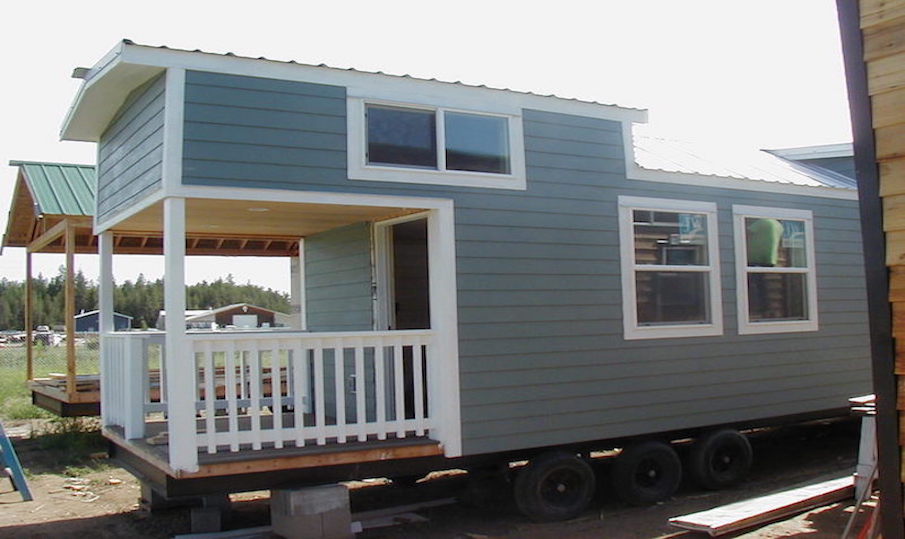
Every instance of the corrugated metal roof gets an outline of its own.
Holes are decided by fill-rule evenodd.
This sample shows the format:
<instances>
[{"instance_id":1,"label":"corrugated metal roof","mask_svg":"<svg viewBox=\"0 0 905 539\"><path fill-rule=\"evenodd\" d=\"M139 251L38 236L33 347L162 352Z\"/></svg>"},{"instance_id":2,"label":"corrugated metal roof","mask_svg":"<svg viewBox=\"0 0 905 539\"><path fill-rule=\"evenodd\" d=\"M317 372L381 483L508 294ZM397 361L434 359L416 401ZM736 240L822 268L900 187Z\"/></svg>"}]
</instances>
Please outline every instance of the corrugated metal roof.
<instances>
[{"instance_id":1,"label":"corrugated metal roof","mask_svg":"<svg viewBox=\"0 0 905 539\"><path fill-rule=\"evenodd\" d=\"M77 215L92 216L94 212L96 187L97 180L94 166L57 163L11 161L9 166L18 166L23 175L37 207L37 214L62 215Z\"/></svg>"},{"instance_id":2,"label":"corrugated metal roof","mask_svg":"<svg viewBox=\"0 0 905 539\"><path fill-rule=\"evenodd\" d=\"M643 169L715 177L762 181L790 185L855 189L855 184L852 180L831 171L817 170L758 149L744 149L725 146L710 146L634 133L635 163Z\"/></svg>"},{"instance_id":3,"label":"corrugated metal roof","mask_svg":"<svg viewBox=\"0 0 905 539\"><path fill-rule=\"evenodd\" d=\"M433 78L416 77L408 74L399 75L382 71L370 71L353 68L344 68L334 67L323 63L319 64L310 64L293 60L276 60L262 56L258 57L244 56L231 52L219 53L207 51L200 49L183 49L161 45L150 45L137 43L129 39L123 39L121 44L181 52L194 53L278 63L320 68L372 75L376 75L449 84L472 88L480 88L492 90L496 90L541 97L547 97L576 102L646 112L646 109L624 106L611 103L605 103L589 100L559 96L554 94L544 94L502 87L496 87L465 83L461 81L450 81Z\"/></svg>"}]
</instances>

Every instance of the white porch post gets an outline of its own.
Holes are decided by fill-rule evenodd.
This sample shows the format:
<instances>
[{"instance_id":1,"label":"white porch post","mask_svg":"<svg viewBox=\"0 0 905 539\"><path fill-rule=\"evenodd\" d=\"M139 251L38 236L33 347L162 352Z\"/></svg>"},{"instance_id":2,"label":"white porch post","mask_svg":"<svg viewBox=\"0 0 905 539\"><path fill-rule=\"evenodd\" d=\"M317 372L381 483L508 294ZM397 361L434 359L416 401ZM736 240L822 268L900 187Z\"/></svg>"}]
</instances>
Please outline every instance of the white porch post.
<instances>
[{"instance_id":1,"label":"white porch post","mask_svg":"<svg viewBox=\"0 0 905 539\"><path fill-rule=\"evenodd\" d=\"M459 457L462 453L459 382L459 368L455 235L454 207L451 200L439 208L430 211L428 219L428 242L430 313L431 327L435 336L428 360L430 366L428 370L429 412L435 427L430 437L443 442L445 457Z\"/></svg>"},{"instance_id":2,"label":"white porch post","mask_svg":"<svg viewBox=\"0 0 905 539\"><path fill-rule=\"evenodd\" d=\"M299 243L299 255L290 259L290 271L291 275L290 292L290 303L292 324L292 328L298 330L307 330L305 307L304 238L300 238Z\"/></svg>"},{"instance_id":3,"label":"white porch post","mask_svg":"<svg viewBox=\"0 0 905 539\"><path fill-rule=\"evenodd\" d=\"M194 354L186 340L185 317L186 302L185 293L185 275L184 268L186 227L185 222L185 198L165 198L164 203L164 248L165 266L164 289L164 305L167 315L165 351L169 445L169 462L172 469L192 472L198 469L195 429L194 390L195 384L195 367Z\"/></svg>"},{"instance_id":4,"label":"white porch post","mask_svg":"<svg viewBox=\"0 0 905 539\"><path fill-rule=\"evenodd\" d=\"M110 345L105 336L114 330L114 283L112 263L113 247L113 236L112 232L107 231L100 234L98 240L99 268L98 291L98 306L99 314L98 335L102 365L106 365L109 361ZM111 375L105 370L101 370L101 412L103 425L112 424L111 412L103 404L110 401L109 396L113 380L105 380L105 375Z\"/></svg>"}]
</instances>

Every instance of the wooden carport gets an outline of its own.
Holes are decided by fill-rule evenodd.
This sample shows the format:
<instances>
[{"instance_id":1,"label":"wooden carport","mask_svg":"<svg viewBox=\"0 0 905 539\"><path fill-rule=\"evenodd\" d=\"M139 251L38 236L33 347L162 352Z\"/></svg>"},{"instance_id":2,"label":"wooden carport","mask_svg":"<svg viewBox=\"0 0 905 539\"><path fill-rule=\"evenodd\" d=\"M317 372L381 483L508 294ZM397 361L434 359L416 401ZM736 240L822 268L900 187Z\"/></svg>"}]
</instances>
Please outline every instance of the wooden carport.
<instances>
[{"instance_id":1,"label":"wooden carport","mask_svg":"<svg viewBox=\"0 0 905 539\"><path fill-rule=\"evenodd\" d=\"M90 384L78 392L75 341L75 321L74 254L97 252L96 240L92 232L95 188L96 181L94 166L14 161L9 164L19 168L7 225L1 247L24 247L26 251L25 331L26 335L26 379L32 389L33 402L60 415L96 415L99 411L99 391ZM32 318L34 301L32 259L33 253L65 253L65 271L64 310L67 370L64 387L35 383L34 370L34 324Z\"/></svg>"},{"instance_id":2,"label":"wooden carport","mask_svg":"<svg viewBox=\"0 0 905 539\"><path fill-rule=\"evenodd\" d=\"M6 230L0 247L18 247L26 249L26 299L25 312L26 352L26 378L31 389L34 403L61 416L98 415L100 403L99 377L79 375L75 345L75 315L74 258L76 254L97 254L99 238L93 233L96 189L95 166L43 162L13 161L9 165L19 167ZM67 366L64 380L36 380L34 374L34 338L32 268L32 256L36 253L64 253L66 272L64 302ZM281 234L275 230L258 230L254 234L230 235L194 231L186 235L186 254L198 255L291 257L298 255L299 237ZM162 217L154 207L129 222L129 228L118 228L113 235L113 246L115 254L161 254L163 250ZM236 221L235 213L230 211L229 202L219 201L210 208L194 208L196 214L212 229L217 219Z\"/></svg>"}]
</instances>

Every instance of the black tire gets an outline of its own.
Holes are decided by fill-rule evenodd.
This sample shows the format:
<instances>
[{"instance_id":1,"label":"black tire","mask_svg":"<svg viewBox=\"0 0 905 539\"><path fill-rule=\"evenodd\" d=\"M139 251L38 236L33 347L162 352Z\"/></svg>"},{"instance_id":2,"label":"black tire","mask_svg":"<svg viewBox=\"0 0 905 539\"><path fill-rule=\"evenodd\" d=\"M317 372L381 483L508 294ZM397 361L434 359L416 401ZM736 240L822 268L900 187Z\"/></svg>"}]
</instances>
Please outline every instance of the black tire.
<instances>
[{"instance_id":1,"label":"black tire","mask_svg":"<svg viewBox=\"0 0 905 539\"><path fill-rule=\"evenodd\" d=\"M520 512L530 519L537 521L560 521L575 518L585 510L593 497L596 482L593 470L588 463L573 454L562 452L544 453L533 460L516 475L513 491L516 504Z\"/></svg>"},{"instance_id":2,"label":"black tire","mask_svg":"<svg viewBox=\"0 0 905 539\"><path fill-rule=\"evenodd\" d=\"M710 432L699 438L692 447L688 459L689 476L701 487L714 490L728 487L739 482L747 475L753 460L753 453L751 445L746 436L733 429L724 429Z\"/></svg>"},{"instance_id":3,"label":"black tire","mask_svg":"<svg viewBox=\"0 0 905 539\"><path fill-rule=\"evenodd\" d=\"M613 463L612 482L616 495L625 502L634 505L649 505L668 498L676 491L681 481L682 473L681 461L674 449L668 444L657 441L645 441L626 447Z\"/></svg>"}]
</instances>

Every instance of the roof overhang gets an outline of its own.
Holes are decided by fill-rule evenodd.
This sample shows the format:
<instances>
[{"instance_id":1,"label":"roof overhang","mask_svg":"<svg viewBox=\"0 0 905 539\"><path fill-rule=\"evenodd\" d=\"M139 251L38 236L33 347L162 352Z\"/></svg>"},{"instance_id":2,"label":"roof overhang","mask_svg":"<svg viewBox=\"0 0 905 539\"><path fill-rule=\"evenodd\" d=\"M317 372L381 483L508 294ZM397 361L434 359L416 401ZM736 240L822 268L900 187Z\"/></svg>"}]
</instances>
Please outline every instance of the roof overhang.
<instances>
[{"instance_id":1,"label":"roof overhang","mask_svg":"<svg viewBox=\"0 0 905 539\"><path fill-rule=\"evenodd\" d=\"M778 149L766 149L765 152L787 159L794 160L804 160L834 158L845 157L854 157L853 143L837 143L835 144L830 144Z\"/></svg>"},{"instance_id":2,"label":"roof overhang","mask_svg":"<svg viewBox=\"0 0 905 539\"><path fill-rule=\"evenodd\" d=\"M84 81L68 113L61 130L61 139L97 142L132 90L170 68L216 72L245 76L300 81L346 87L350 95L373 90L383 92L433 95L438 94L450 99L450 103L473 104L508 96L506 102L517 108L532 108L619 121L645 123L647 119L647 110L517 91L410 77L288 62L259 58L240 57L231 53L221 54L139 45L125 39L84 75Z\"/></svg>"},{"instance_id":3,"label":"roof overhang","mask_svg":"<svg viewBox=\"0 0 905 539\"><path fill-rule=\"evenodd\" d=\"M164 67L141 62L135 55L131 46L122 42L90 69L84 77L84 81L71 105L63 124L60 135L62 140L97 142L129 95L133 90L164 71Z\"/></svg>"}]
</instances>

